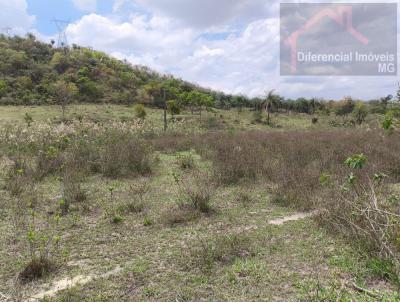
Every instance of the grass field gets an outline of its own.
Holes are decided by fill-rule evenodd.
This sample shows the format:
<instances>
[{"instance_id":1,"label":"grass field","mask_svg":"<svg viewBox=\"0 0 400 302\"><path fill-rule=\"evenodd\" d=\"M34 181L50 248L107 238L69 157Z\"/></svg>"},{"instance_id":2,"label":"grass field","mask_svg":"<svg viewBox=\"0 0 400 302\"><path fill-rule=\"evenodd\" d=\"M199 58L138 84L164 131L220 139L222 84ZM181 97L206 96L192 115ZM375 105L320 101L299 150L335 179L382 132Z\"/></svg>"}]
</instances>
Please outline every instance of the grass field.
<instances>
[{"instance_id":1,"label":"grass field","mask_svg":"<svg viewBox=\"0 0 400 302\"><path fill-rule=\"evenodd\" d=\"M198 115L192 116L188 111L176 117L186 121L185 126L189 125L191 129L199 129L203 124L203 128L207 126L208 120L216 118L216 122L212 121L209 123L215 123L222 124L226 129L232 128L240 130L271 129L267 124L253 123L254 119L253 112L246 109L240 111L236 109L228 110L219 110L215 109L213 113L209 112L203 112L201 119ZM115 105L96 105L90 104L80 105L70 105L67 110L67 116L72 119L83 118L88 118L99 122L116 121L127 121L135 119L134 110L132 106ZM0 109L0 125L4 125L10 123L23 123L26 112L31 115L34 121L60 120L62 112L60 106L31 106L27 107L19 106L2 106ZM311 116L306 114L293 114L273 114L272 117L273 128L290 130L291 129L318 129L330 127L329 122L341 123L344 118L332 116L320 116L318 125L311 124ZM147 120L158 127L160 131L163 127L163 110L147 108ZM372 115L367 118L365 125L372 127L377 127L377 121L380 117ZM179 127L178 131L184 131L186 127ZM173 123L169 122L170 127L174 128ZM172 117L168 116L169 120Z\"/></svg>"},{"instance_id":2,"label":"grass field","mask_svg":"<svg viewBox=\"0 0 400 302\"><path fill-rule=\"evenodd\" d=\"M52 254L52 270L41 278L22 283L18 281L18 275L24 268L31 257L26 242L26 224L29 228L29 211L20 216L16 206L24 204L24 193L12 194L8 188L11 163L16 158L8 153L9 143L2 142L0 218L0 300L36 301L35 297L44 301L400 301L397 279L382 269L382 264L359 245L354 245L346 238L322 226L317 216L275 224L274 220L302 212L295 206L277 202L275 195L276 184L267 177L257 177L251 180L243 179L233 184L218 184L209 196L207 211L190 211L181 204L197 187L198 172L212 174L215 163L209 155L194 145L187 148L156 148L151 151L151 173L110 177L100 173L87 173L79 183L86 196L84 201L71 203L67 215L60 215L57 227L58 238L57 251ZM219 132L229 135L236 131L260 130L267 133L278 131L318 131L330 128L330 121L340 119L321 116L318 125L312 125L310 116L281 114L272 117L276 127L253 123L252 112L221 111L193 117L188 113L179 117L179 121L170 124L169 135ZM59 201L65 193L65 184L57 172L47 174L32 186L24 179L16 183L30 195L40 195L40 203L33 210L40 214L35 221L38 229L48 230L47 219L59 211ZM75 105L68 108L69 119L93 120L106 128L114 122L130 123L135 119L132 107L101 105ZM60 118L60 109L56 107L10 107L0 107L0 125L5 129L7 124L26 126L23 118L28 112L34 120L30 132L42 122L55 128L59 126L55 121ZM151 140L162 136L162 110L147 109L148 114L143 126L152 129ZM370 131L378 127L379 117L371 116L365 125L356 131ZM199 185L201 198L207 188ZM35 157L26 153L28 162ZM214 187L214 179L205 185Z\"/></svg>"}]
</instances>

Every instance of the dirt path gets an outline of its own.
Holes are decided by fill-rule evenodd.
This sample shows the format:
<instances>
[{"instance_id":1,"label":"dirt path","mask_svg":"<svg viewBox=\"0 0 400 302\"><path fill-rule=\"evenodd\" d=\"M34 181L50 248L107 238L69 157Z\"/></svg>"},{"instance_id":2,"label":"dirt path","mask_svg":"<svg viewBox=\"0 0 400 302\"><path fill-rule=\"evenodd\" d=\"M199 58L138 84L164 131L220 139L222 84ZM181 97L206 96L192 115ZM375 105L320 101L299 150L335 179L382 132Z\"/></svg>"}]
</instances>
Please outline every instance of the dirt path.
<instances>
[{"instance_id":1,"label":"dirt path","mask_svg":"<svg viewBox=\"0 0 400 302\"><path fill-rule=\"evenodd\" d=\"M111 276L116 275L122 271L122 267L118 267L113 270L99 275L94 274L90 275L79 275L72 278L66 278L56 281L51 284L44 285L41 290L30 297L25 301L32 302L40 300L46 297L52 297L56 296L59 292L73 287L79 285L84 285L94 280L101 278L107 278Z\"/></svg>"},{"instance_id":2,"label":"dirt path","mask_svg":"<svg viewBox=\"0 0 400 302\"><path fill-rule=\"evenodd\" d=\"M281 225L287 222L300 220L303 219L307 218L312 217L318 214L317 210L312 212L306 213L304 212L298 213L280 218L275 219L268 221L268 224L275 225Z\"/></svg>"}]
</instances>

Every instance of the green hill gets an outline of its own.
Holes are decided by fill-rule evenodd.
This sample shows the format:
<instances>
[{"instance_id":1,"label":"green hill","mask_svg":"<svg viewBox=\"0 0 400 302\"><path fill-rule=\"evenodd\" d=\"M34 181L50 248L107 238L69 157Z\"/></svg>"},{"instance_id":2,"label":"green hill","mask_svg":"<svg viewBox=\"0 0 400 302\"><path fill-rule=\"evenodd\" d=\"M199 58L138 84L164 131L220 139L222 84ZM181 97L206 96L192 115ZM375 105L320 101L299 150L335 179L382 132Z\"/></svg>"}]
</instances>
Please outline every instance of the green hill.
<instances>
[{"instance_id":1,"label":"green hill","mask_svg":"<svg viewBox=\"0 0 400 302\"><path fill-rule=\"evenodd\" d=\"M47 44L39 41L29 33L25 38L0 36L0 105L36 105L57 103L57 90L59 86L53 84L60 82L67 85L77 92L72 101L90 103L107 103L122 104L145 103L161 107L164 103L164 88L168 100L178 100L182 102L188 99L189 95L202 101L214 103L217 99L220 101L226 99L228 103L232 96L199 87L193 84L166 75L162 75L146 67L140 66L134 66L125 61L117 60L102 52L74 45L68 48L55 48L51 43Z\"/></svg>"}]
</instances>

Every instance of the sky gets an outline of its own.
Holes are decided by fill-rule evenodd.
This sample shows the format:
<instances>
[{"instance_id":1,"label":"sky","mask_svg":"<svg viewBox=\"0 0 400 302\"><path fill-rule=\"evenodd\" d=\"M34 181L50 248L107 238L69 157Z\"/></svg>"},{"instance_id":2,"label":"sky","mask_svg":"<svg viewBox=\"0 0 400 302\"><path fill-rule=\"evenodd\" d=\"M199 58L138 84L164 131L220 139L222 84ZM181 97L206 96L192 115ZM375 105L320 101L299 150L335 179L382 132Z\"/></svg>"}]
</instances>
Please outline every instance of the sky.
<instances>
[{"instance_id":1,"label":"sky","mask_svg":"<svg viewBox=\"0 0 400 302\"><path fill-rule=\"evenodd\" d=\"M265 95L265 91L274 89L283 96L292 98L303 97L319 97L327 99L339 99L346 96L367 100L394 94L398 86L398 78L391 76L380 77L374 76L365 77L335 76L280 76L279 61L280 34L279 15L279 1L271 0L104 0L0 0L0 28L12 27L12 34L24 35L29 31L45 42L57 37L57 28L50 20L55 19L62 19L70 22L67 28L68 42L101 50L119 59L125 59L134 64L145 65L162 73L172 74L177 77L210 88L236 94L243 94L253 97Z\"/></svg>"}]
</instances>

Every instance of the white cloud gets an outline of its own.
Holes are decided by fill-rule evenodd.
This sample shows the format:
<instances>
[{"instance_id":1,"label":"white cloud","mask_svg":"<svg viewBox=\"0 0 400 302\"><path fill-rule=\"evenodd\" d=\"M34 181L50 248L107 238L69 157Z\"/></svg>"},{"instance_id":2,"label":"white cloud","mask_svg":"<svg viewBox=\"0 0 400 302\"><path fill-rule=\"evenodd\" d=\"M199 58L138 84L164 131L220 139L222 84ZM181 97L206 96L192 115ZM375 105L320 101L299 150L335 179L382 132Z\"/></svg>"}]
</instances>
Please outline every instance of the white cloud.
<instances>
[{"instance_id":1,"label":"white cloud","mask_svg":"<svg viewBox=\"0 0 400 302\"><path fill-rule=\"evenodd\" d=\"M68 31L71 42L96 48L107 52L120 59L126 59L134 64L146 65L161 72L171 73L186 80L192 81L208 87L232 93L243 93L253 96L263 95L266 90L275 89L284 96L293 97L299 96L337 98L348 95L367 99L390 93L395 90L395 81L389 85L386 78L351 78L341 77L337 78L315 77L279 77L279 23L277 18L263 19L249 23L243 31L228 35L223 39L210 40L203 37L205 30L185 28L176 21L169 18L156 16L148 17L139 15L132 17L129 22L119 22L107 17L91 14L84 17L74 24L69 26Z\"/></svg>"},{"instance_id":2,"label":"white cloud","mask_svg":"<svg viewBox=\"0 0 400 302\"><path fill-rule=\"evenodd\" d=\"M221 56L224 54L224 50L219 48L211 49L206 46L203 46L200 50L196 50L194 53L194 57L198 58L202 57L211 56L211 57L216 56Z\"/></svg>"},{"instance_id":3,"label":"white cloud","mask_svg":"<svg viewBox=\"0 0 400 302\"><path fill-rule=\"evenodd\" d=\"M206 28L223 25L229 22L247 22L273 15L272 12L277 10L278 6L278 1L273 2L262 0L204 0L200 1L196 0L137 0L133 1L125 0L125 2L135 2L153 13L157 13L183 22L187 25L199 28ZM122 0L115 0L119 2Z\"/></svg>"},{"instance_id":4,"label":"white cloud","mask_svg":"<svg viewBox=\"0 0 400 302\"><path fill-rule=\"evenodd\" d=\"M97 4L97 0L72 0L73 3L76 8L82 11L89 12L93 12L96 10Z\"/></svg>"},{"instance_id":5,"label":"white cloud","mask_svg":"<svg viewBox=\"0 0 400 302\"><path fill-rule=\"evenodd\" d=\"M126 2L126 0L115 0L113 6L113 12L115 13L119 11L123 6Z\"/></svg>"},{"instance_id":6,"label":"white cloud","mask_svg":"<svg viewBox=\"0 0 400 302\"><path fill-rule=\"evenodd\" d=\"M133 16L129 22L119 23L109 18L95 14L91 14L83 17L76 23L69 25L67 30L71 41L81 45L91 46L105 51L125 53L127 55L132 55L141 56L145 54L162 55L176 53L189 47L194 38L193 31L186 29L179 29L175 27L172 21L158 17L148 18L144 16Z\"/></svg>"},{"instance_id":7,"label":"white cloud","mask_svg":"<svg viewBox=\"0 0 400 302\"><path fill-rule=\"evenodd\" d=\"M26 33L31 27L35 21L35 17L28 14L27 9L28 8L26 0L12 0L14 1L6 0L0 0L0 28L7 28L7 27L11 28L11 32L14 34L19 34L21 35Z\"/></svg>"},{"instance_id":8,"label":"white cloud","mask_svg":"<svg viewBox=\"0 0 400 302\"><path fill-rule=\"evenodd\" d=\"M161 72L171 73L186 80L192 81L208 87L232 93L243 93L253 96L263 95L266 90L275 89L284 96L291 97L315 97L338 98L347 95L368 99L391 93L396 89L396 78L330 77L279 77L279 37L278 2L274 0L273 9L266 7L266 2L257 0L222 0L218 2L209 0L200 1L190 0L169 0L168 5L160 0L115 0L113 10L127 12L127 3L140 3L148 9L147 13L135 14L126 22L119 21L118 14L108 17L90 13L68 27L68 33L70 42L88 46L105 51L120 59L126 59L134 64L146 65ZM240 22L247 22L240 26L236 25ZM273 18L269 15L274 11Z\"/></svg>"},{"instance_id":9,"label":"white cloud","mask_svg":"<svg viewBox=\"0 0 400 302\"><path fill-rule=\"evenodd\" d=\"M175 22L164 17L157 17L147 18L143 16L136 16L128 22L118 23L106 17L92 14L69 26L68 33L71 41L78 44L91 46L108 52L121 59L125 58L135 64L147 65L162 72L171 72L180 77L213 88L227 91L256 94L263 92L266 88L264 82L265 77L276 77L277 68L276 64L278 39L279 30L276 19L268 19L254 22L248 25L245 31L236 35L231 34L226 39L212 41L202 38L202 31L184 28Z\"/></svg>"}]
</instances>

